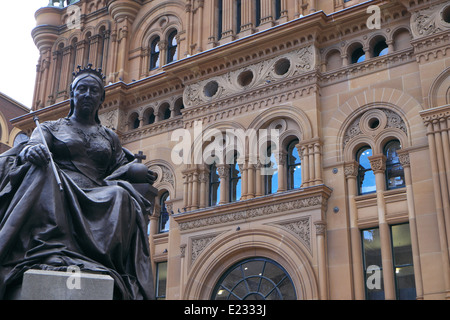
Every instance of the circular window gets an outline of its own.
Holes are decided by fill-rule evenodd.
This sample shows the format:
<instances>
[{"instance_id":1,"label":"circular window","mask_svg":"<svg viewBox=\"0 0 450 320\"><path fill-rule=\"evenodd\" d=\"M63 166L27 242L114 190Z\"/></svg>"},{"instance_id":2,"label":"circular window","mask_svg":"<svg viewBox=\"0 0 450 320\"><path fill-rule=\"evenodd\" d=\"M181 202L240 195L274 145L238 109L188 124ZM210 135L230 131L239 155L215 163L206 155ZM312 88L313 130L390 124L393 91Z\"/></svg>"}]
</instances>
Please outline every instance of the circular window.
<instances>
[{"instance_id":1,"label":"circular window","mask_svg":"<svg viewBox=\"0 0 450 320\"><path fill-rule=\"evenodd\" d=\"M239 84L244 87L249 85L252 82L253 78L253 72L249 70L248 70L241 73L240 74L237 79Z\"/></svg>"},{"instance_id":2,"label":"circular window","mask_svg":"<svg viewBox=\"0 0 450 320\"><path fill-rule=\"evenodd\" d=\"M450 6L447 6L442 12L442 18L446 23L450 23Z\"/></svg>"},{"instance_id":3,"label":"circular window","mask_svg":"<svg viewBox=\"0 0 450 320\"><path fill-rule=\"evenodd\" d=\"M378 128L380 124L380 123L379 119L374 117L375 118L371 118L368 122L369 128L373 129L374 130Z\"/></svg>"},{"instance_id":4,"label":"circular window","mask_svg":"<svg viewBox=\"0 0 450 320\"><path fill-rule=\"evenodd\" d=\"M219 87L218 83L215 81L209 81L204 87L204 92L205 96L209 97L213 97L217 92Z\"/></svg>"},{"instance_id":5,"label":"circular window","mask_svg":"<svg viewBox=\"0 0 450 320\"><path fill-rule=\"evenodd\" d=\"M274 68L277 75L282 75L286 74L289 70L291 65L290 60L286 58L281 58L283 59L279 59L275 64Z\"/></svg>"},{"instance_id":6,"label":"circular window","mask_svg":"<svg viewBox=\"0 0 450 320\"><path fill-rule=\"evenodd\" d=\"M212 300L295 300L296 296L295 289L291 279L287 273L279 264L272 260L264 258L251 258L240 262L231 268L221 277L214 290L212 296Z\"/></svg>"}]
</instances>

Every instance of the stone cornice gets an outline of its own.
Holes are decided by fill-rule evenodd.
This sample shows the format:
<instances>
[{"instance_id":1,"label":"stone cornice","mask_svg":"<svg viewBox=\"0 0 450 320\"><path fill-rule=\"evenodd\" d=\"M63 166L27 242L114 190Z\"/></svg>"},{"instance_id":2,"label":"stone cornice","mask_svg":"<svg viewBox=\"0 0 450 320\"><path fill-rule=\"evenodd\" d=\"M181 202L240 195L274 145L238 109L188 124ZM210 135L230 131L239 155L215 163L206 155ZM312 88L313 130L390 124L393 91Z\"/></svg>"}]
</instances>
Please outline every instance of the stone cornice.
<instances>
[{"instance_id":1,"label":"stone cornice","mask_svg":"<svg viewBox=\"0 0 450 320\"><path fill-rule=\"evenodd\" d=\"M192 230L214 226L251 220L273 216L279 214L285 214L290 211L301 211L318 209L322 210L323 217L326 210L328 198L330 197L332 190L324 185L316 186L284 192L226 204L173 215L173 217L178 224L181 232L192 231Z\"/></svg>"}]
</instances>

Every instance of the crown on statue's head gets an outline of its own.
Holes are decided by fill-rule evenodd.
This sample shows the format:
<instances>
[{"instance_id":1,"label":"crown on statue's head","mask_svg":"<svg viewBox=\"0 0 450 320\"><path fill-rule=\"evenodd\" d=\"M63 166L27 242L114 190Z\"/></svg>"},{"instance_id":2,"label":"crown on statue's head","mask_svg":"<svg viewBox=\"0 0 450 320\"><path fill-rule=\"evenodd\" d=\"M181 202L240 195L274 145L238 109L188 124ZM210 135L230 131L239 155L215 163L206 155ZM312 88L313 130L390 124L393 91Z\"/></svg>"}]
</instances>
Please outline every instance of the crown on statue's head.
<instances>
[{"instance_id":1,"label":"crown on statue's head","mask_svg":"<svg viewBox=\"0 0 450 320\"><path fill-rule=\"evenodd\" d=\"M105 78L105 77L102 73L102 69L100 68L98 69L92 68L92 64L88 64L85 68L83 68L80 66L77 67L78 71L77 72L73 72L73 75L74 79L83 74L90 73L88 74L92 74L96 76L103 81Z\"/></svg>"}]
</instances>

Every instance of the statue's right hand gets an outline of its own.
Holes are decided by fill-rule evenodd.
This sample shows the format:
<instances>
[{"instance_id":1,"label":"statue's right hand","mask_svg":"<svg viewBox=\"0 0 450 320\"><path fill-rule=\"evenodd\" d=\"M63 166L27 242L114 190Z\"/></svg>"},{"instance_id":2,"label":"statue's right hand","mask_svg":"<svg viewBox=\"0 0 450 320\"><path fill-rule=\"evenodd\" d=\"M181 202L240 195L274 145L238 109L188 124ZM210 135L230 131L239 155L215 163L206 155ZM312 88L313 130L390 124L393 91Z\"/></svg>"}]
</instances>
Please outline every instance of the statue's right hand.
<instances>
[{"instance_id":1,"label":"statue's right hand","mask_svg":"<svg viewBox=\"0 0 450 320\"><path fill-rule=\"evenodd\" d=\"M44 166L48 164L50 160L50 155L46 148L43 144L36 144L36 145L29 147L26 152L25 157L26 161L28 161L33 164L39 166Z\"/></svg>"}]
</instances>

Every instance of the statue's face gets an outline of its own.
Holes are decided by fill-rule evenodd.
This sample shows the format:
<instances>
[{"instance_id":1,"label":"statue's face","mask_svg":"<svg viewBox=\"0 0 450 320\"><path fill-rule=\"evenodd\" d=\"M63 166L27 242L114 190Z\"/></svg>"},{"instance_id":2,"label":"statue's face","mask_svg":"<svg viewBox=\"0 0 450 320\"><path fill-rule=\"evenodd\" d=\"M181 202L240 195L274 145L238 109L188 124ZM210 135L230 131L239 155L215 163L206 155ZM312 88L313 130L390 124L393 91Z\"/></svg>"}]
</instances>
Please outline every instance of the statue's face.
<instances>
[{"instance_id":1,"label":"statue's face","mask_svg":"<svg viewBox=\"0 0 450 320\"><path fill-rule=\"evenodd\" d=\"M97 80L90 76L88 76L78 81L75 88L73 90L73 100L76 111L84 114L88 113L93 115L97 112L100 105L103 101L104 94L104 90Z\"/></svg>"}]
</instances>

